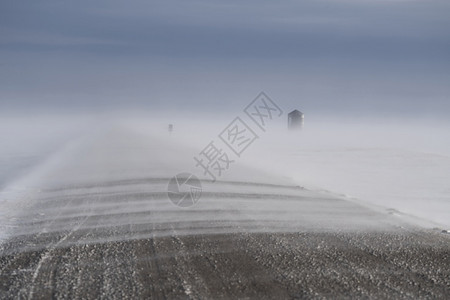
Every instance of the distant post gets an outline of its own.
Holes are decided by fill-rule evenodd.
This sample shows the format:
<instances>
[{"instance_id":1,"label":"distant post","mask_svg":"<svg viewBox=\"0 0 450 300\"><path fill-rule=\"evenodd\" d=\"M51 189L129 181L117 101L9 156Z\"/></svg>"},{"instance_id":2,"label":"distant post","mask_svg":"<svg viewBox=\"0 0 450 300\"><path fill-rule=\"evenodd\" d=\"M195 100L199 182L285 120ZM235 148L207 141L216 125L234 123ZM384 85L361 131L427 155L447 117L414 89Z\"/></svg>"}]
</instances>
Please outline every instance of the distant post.
<instances>
[{"instance_id":1,"label":"distant post","mask_svg":"<svg viewBox=\"0 0 450 300\"><path fill-rule=\"evenodd\" d=\"M173 131L173 124L169 124L168 127L169 134L171 134Z\"/></svg>"},{"instance_id":2,"label":"distant post","mask_svg":"<svg viewBox=\"0 0 450 300\"><path fill-rule=\"evenodd\" d=\"M304 122L304 114L298 110L294 110L288 114L288 129L291 130L298 130L303 128Z\"/></svg>"}]
</instances>

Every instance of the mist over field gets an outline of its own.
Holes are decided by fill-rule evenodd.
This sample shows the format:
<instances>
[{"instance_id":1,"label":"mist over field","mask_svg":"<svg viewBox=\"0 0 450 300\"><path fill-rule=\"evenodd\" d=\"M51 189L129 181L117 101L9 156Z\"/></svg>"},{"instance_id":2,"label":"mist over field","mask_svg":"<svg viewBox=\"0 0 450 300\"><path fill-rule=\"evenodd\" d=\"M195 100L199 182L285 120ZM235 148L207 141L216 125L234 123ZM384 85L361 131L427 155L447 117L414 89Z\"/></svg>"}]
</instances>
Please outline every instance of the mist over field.
<instances>
[{"instance_id":1,"label":"mist over field","mask_svg":"<svg viewBox=\"0 0 450 300\"><path fill-rule=\"evenodd\" d=\"M170 178L181 172L190 172L203 180L204 192L230 189L209 183L211 179L193 159L213 140L234 161L216 180L226 182L259 182L269 184L289 184L302 187L308 190L335 196L403 218L408 217L408 221L429 228L435 227L448 228L450 216L448 181L450 169L449 123L445 121L406 118L402 119L388 119L366 118L354 119L323 115L308 115L303 130L287 131L286 114L272 121L265 132L258 131L258 138L238 158L217 137L232 120L244 114L236 109L235 114L223 114L164 112L111 113L100 115L50 115L4 118L3 123L8 131L7 147L2 147L2 214L3 236L7 233L22 209L32 205L43 189L92 183L97 184L113 180L144 180L140 187L143 191L152 189L144 183L150 177ZM193 209L199 210L215 208L220 211L232 203L243 210L257 212L255 219L268 221L297 220L305 209L304 202L297 206L294 202L262 201L248 203L244 200L200 199ZM168 207L176 213L165 220L189 218L166 198L161 207ZM124 213L136 209L128 201L114 209L114 213ZM100 207L98 214L112 213ZM173 124L173 133L168 132L168 123ZM284 225L284 230L292 230L291 226ZM161 190L166 189L164 179ZM264 230L281 230L276 227ZM33 230L41 230L34 225ZM211 220L217 217L212 213ZM235 218L231 215L224 218Z\"/></svg>"}]
</instances>

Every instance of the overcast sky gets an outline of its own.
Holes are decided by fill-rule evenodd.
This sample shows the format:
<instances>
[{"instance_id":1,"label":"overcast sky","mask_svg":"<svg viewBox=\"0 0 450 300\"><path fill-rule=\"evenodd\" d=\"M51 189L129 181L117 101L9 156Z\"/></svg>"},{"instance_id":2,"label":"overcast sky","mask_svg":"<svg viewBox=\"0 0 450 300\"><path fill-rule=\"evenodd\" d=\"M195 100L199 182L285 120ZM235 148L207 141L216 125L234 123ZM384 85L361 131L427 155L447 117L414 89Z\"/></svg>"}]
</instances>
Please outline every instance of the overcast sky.
<instances>
[{"instance_id":1,"label":"overcast sky","mask_svg":"<svg viewBox=\"0 0 450 300\"><path fill-rule=\"evenodd\" d=\"M262 90L287 109L299 108L305 111L348 111L361 113L430 114L450 114L450 1L367 0L299 1L216 1L212 0L198 1L120 1L116 0L94 1L83 0L73 1L50 0L34 1L0 0L0 109L54 108L99 110L122 108L159 108L202 110L234 110L243 107Z\"/></svg>"}]
</instances>

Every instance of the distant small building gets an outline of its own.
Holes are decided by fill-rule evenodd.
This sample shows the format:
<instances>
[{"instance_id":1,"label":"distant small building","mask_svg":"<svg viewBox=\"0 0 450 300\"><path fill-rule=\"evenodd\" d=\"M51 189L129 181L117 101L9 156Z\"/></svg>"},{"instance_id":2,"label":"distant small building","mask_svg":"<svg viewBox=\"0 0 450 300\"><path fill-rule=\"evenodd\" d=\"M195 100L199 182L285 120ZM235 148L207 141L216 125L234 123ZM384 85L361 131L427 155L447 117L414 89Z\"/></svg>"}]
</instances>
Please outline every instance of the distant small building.
<instances>
[{"instance_id":1,"label":"distant small building","mask_svg":"<svg viewBox=\"0 0 450 300\"><path fill-rule=\"evenodd\" d=\"M298 110L294 110L288 114L288 128L292 130L295 129L300 129L303 127L304 121L304 114Z\"/></svg>"}]
</instances>

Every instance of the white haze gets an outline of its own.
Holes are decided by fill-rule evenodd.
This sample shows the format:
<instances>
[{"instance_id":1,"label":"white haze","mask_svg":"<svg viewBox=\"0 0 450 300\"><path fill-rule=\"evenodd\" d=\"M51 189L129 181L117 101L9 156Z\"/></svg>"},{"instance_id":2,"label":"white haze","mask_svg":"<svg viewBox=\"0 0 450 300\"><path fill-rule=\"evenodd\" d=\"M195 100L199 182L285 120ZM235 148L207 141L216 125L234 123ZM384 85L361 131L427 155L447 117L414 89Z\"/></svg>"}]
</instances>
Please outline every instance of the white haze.
<instances>
[{"instance_id":1,"label":"white haze","mask_svg":"<svg viewBox=\"0 0 450 300\"><path fill-rule=\"evenodd\" d=\"M346 201L359 203L380 210L392 209L413 216L418 224L448 228L450 224L450 125L446 122L422 119L383 120L375 118L339 118L322 115L312 116L307 115L304 130L295 132L287 132L285 115L269 124L267 133L258 132L259 138L244 153L241 158L231 157L236 160L220 179L231 182L256 182L268 184L306 187L306 190L283 191L284 195L297 195L311 202L281 201L251 201L234 197L227 199L202 198L192 210L181 210L165 199L152 201L130 198L126 202L102 203L90 202L78 207L52 205L46 206L46 200L61 197L79 197L75 193L105 193L104 182L119 182L117 186L108 187L108 193L124 199L137 192L166 192L167 181L146 184L148 178L168 178L180 172L188 171L205 180L201 169L195 167L194 157L228 125L239 113L216 116L205 114L184 114L140 112L133 114L112 114L97 116L62 115L58 116L29 116L2 118L1 125L4 144L0 150L2 187L0 194L0 217L1 235L35 233L44 230L54 230L72 226L71 222L65 222L63 218L105 214L103 219L82 224L87 228L129 224L137 226L151 222L218 221L217 226L203 227L201 232L220 232L232 230L219 222L244 221L248 218L265 223L259 230L293 230L294 226L280 227L279 221L290 222L299 226L306 221L310 230L353 223L332 211L346 207ZM281 193L278 187L262 186L258 188L229 186L225 183L213 184L203 181L204 192L242 192L268 195ZM356 214L351 215L355 224L370 227L382 226L387 220L374 218L362 211L360 216ZM331 196L346 200L334 206L314 206L314 200ZM131 189L121 184L124 180L135 181ZM169 123L174 123L174 132L170 136L166 128ZM40 201L45 210L31 211ZM122 218L107 217L107 213L113 215L123 214ZM142 215L125 214L130 213L149 212ZM229 213L231 209L237 211L238 215ZM53 225L45 227L50 218ZM76 191L69 187L84 187ZM318 219L312 220L312 210ZM242 230L255 230L244 226ZM60 223L54 221L62 217ZM43 227L36 226L40 221Z\"/></svg>"},{"instance_id":2,"label":"white haze","mask_svg":"<svg viewBox=\"0 0 450 300\"><path fill-rule=\"evenodd\" d=\"M285 116L273 124L269 125L267 133L261 133L258 140L248 148L238 162L291 181L309 189L339 194L358 201L393 209L450 227L450 122L426 117L408 118L365 117L320 115L307 116L303 131L288 132L286 128ZM201 122L180 121L178 137L191 145L197 145L197 153L221 132L235 115L218 121L206 120L206 125ZM197 139L193 136L202 137Z\"/></svg>"}]
</instances>

